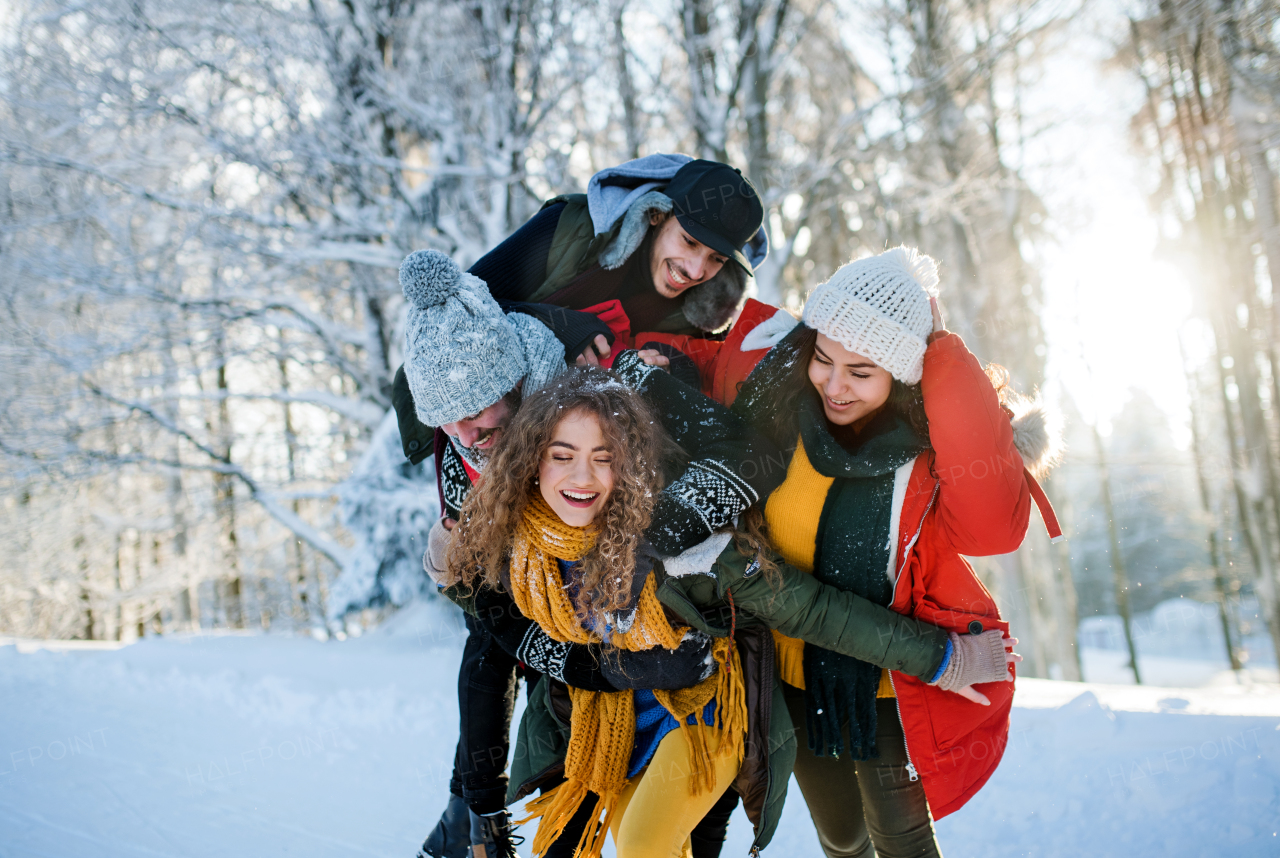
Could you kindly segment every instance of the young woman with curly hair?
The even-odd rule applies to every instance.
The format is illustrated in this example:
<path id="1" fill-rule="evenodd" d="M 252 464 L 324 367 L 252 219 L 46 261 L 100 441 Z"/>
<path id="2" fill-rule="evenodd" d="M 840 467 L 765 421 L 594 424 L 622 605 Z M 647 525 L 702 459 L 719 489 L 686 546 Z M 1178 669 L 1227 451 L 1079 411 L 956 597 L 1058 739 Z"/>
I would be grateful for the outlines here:
<path id="1" fill-rule="evenodd" d="M 673 453 L 656 416 L 639 396 L 602 370 L 576 369 L 524 401 L 482 481 L 465 504 L 446 561 L 451 580 L 463 593 L 486 588 L 508 592 L 521 612 L 557 641 L 602 644 L 603 658 L 625 675 L 630 654 L 652 653 L 684 664 L 681 653 L 695 652 L 706 668 L 685 688 L 606 692 L 569 688 L 571 730 L 564 762 L 564 781 L 529 806 L 541 822 L 532 847 L 542 855 L 586 807 L 588 814 L 578 846 L 581 855 L 599 855 L 605 829 L 611 829 L 621 856 L 679 852 L 695 825 L 729 786 L 741 762 L 747 715 L 740 658 L 729 637 L 713 641 L 670 618 L 658 600 L 652 564 L 637 564 L 639 543 L 662 481 L 662 465 Z M 630 807 L 662 806 L 661 814 L 643 813 L 645 826 L 628 826 Z"/>

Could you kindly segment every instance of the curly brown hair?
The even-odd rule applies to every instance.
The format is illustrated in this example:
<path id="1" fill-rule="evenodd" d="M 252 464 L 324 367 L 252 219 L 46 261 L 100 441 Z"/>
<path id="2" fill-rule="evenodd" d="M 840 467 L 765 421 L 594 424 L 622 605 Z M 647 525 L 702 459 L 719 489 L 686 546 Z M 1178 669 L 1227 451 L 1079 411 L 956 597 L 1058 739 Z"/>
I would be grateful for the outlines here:
<path id="1" fill-rule="evenodd" d="M 675 448 L 655 413 L 641 397 L 602 368 L 574 367 L 545 387 L 525 397 L 502 436 L 482 478 L 463 505 L 446 560 L 448 581 L 471 593 L 480 585 L 501 590 L 500 571 L 507 562 L 517 527 L 534 492 L 539 465 L 560 421 L 576 413 L 595 415 L 612 457 L 613 488 L 596 520 L 598 532 L 593 549 L 583 558 L 579 620 L 590 626 L 606 613 L 626 607 L 630 599 L 637 544 L 649 522 L 663 481 L 662 465 Z"/>
<path id="2" fill-rule="evenodd" d="M 758 573 L 762 574 L 774 593 L 775 598 L 781 590 L 782 580 L 781 560 L 769 537 L 767 521 L 764 514 L 764 500 L 749 508 L 740 515 L 735 526 L 730 529 L 733 545 L 740 554 L 756 561 L 759 565 Z"/>

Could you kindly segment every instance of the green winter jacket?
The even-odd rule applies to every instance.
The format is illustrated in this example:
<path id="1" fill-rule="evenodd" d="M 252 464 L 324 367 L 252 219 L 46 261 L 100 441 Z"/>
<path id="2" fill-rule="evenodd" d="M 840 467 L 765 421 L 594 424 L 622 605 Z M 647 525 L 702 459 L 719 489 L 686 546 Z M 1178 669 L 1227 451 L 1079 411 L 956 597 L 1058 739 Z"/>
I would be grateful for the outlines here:
<path id="1" fill-rule="evenodd" d="M 555 197 L 545 202 L 542 208 L 565 203 L 553 236 L 547 259 L 546 278 L 542 284 L 527 300 L 534 302 L 540 302 L 565 286 L 596 263 L 601 253 L 618 234 L 622 224 L 621 217 L 609 232 L 596 236 L 589 212 L 586 194 L 569 194 Z"/>
<path id="2" fill-rule="evenodd" d="M 718 556 L 711 573 L 671 577 L 658 566 L 658 598 L 679 620 L 716 638 L 733 634 L 743 660 L 749 717 L 745 759 L 734 785 L 755 828 L 754 850 L 767 846 L 779 821 L 796 753 L 796 741 L 774 665 L 772 629 L 792 637 L 884 667 L 930 680 L 942 665 L 948 635 L 945 630 L 896 613 L 855 595 L 824 584 L 794 567 L 781 565 L 781 581 L 776 590 L 754 564 L 730 545 Z M 569 733 L 570 706 L 566 686 L 546 677 L 536 685 L 518 728 L 516 747 L 512 757 L 508 804 L 518 800 L 561 778 Z"/>

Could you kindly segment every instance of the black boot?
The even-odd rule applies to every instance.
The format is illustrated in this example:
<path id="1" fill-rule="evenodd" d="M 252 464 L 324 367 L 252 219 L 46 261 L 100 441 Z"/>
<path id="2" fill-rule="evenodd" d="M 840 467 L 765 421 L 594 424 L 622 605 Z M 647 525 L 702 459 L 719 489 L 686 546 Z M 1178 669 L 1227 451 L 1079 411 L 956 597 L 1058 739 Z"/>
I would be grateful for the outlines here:
<path id="1" fill-rule="evenodd" d="M 469 808 L 462 797 L 450 793 L 448 804 L 437 825 L 424 842 L 416 858 L 467 858 L 471 822 Z"/>
<path id="2" fill-rule="evenodd" d="M 514 848 L 525 841 L 523 837 L 512 834 L 510 815 L 505 809 L 482 815 L 472 812 L 470 816 L 470 830 L 471 858 L 520 858 Z"/>

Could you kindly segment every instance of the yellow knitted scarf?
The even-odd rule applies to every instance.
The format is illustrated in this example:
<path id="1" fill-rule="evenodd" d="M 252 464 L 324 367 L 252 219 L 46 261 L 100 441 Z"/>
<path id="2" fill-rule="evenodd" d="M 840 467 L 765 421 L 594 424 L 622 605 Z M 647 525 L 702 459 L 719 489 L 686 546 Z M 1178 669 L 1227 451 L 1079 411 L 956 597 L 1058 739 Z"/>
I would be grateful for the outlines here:
<path id="1" fill-rule="evenodd" d="M 576 858 L 599 858 L 617 803 L 627 784 L 626 773 L 634 745 L 635 713 L 633 691 L 593 692 L 571 687 L 571 733 L 565 760 L 565 782 L 525 805 L 530 814 L 520 822 L 541 818 L 532 846 L 534 856 L 542 855 L 562 833 L 590 791 L 598 796 L 596 807 L 577 846 Z M 562 521 L 537 492 L 527 506 L 512 548 L 510 580 L 513 598 L 523 615 L 537 622 L 548 635 L 561 642 L 600 643 L 599 635 L 582 627 L 561 576 L 557 560 L 580 561 L 594 546 L 597 530 L 571 527 Z M 741 763 L 747 722 L 745 690 L 740 659 L 731 638 L 715 638 L 711 651 L 719 667 L 714 675 L 695 686 L 674 691 L 654 690 L 655 697 L 676 718 L 689 745 L 693 771 L 689 774 L 691 794 L 698 795 L 711 789 L 712 758 L 732 753 Z M 659 646 L 675 650 L 688 628 L 672 626 L 657 598 L 655 577 L 646 570 L 647 580 L 643 586 L 633 620 L 625 632 L 612 633 L 612 646 L 632 652 Z M 713 697 L 717 702 L 714 725 L 720 734 L 714 750 L 708 747 L 704 732 L 689 730 L 689 716 L 701 726 L 701 711 Z"/>

